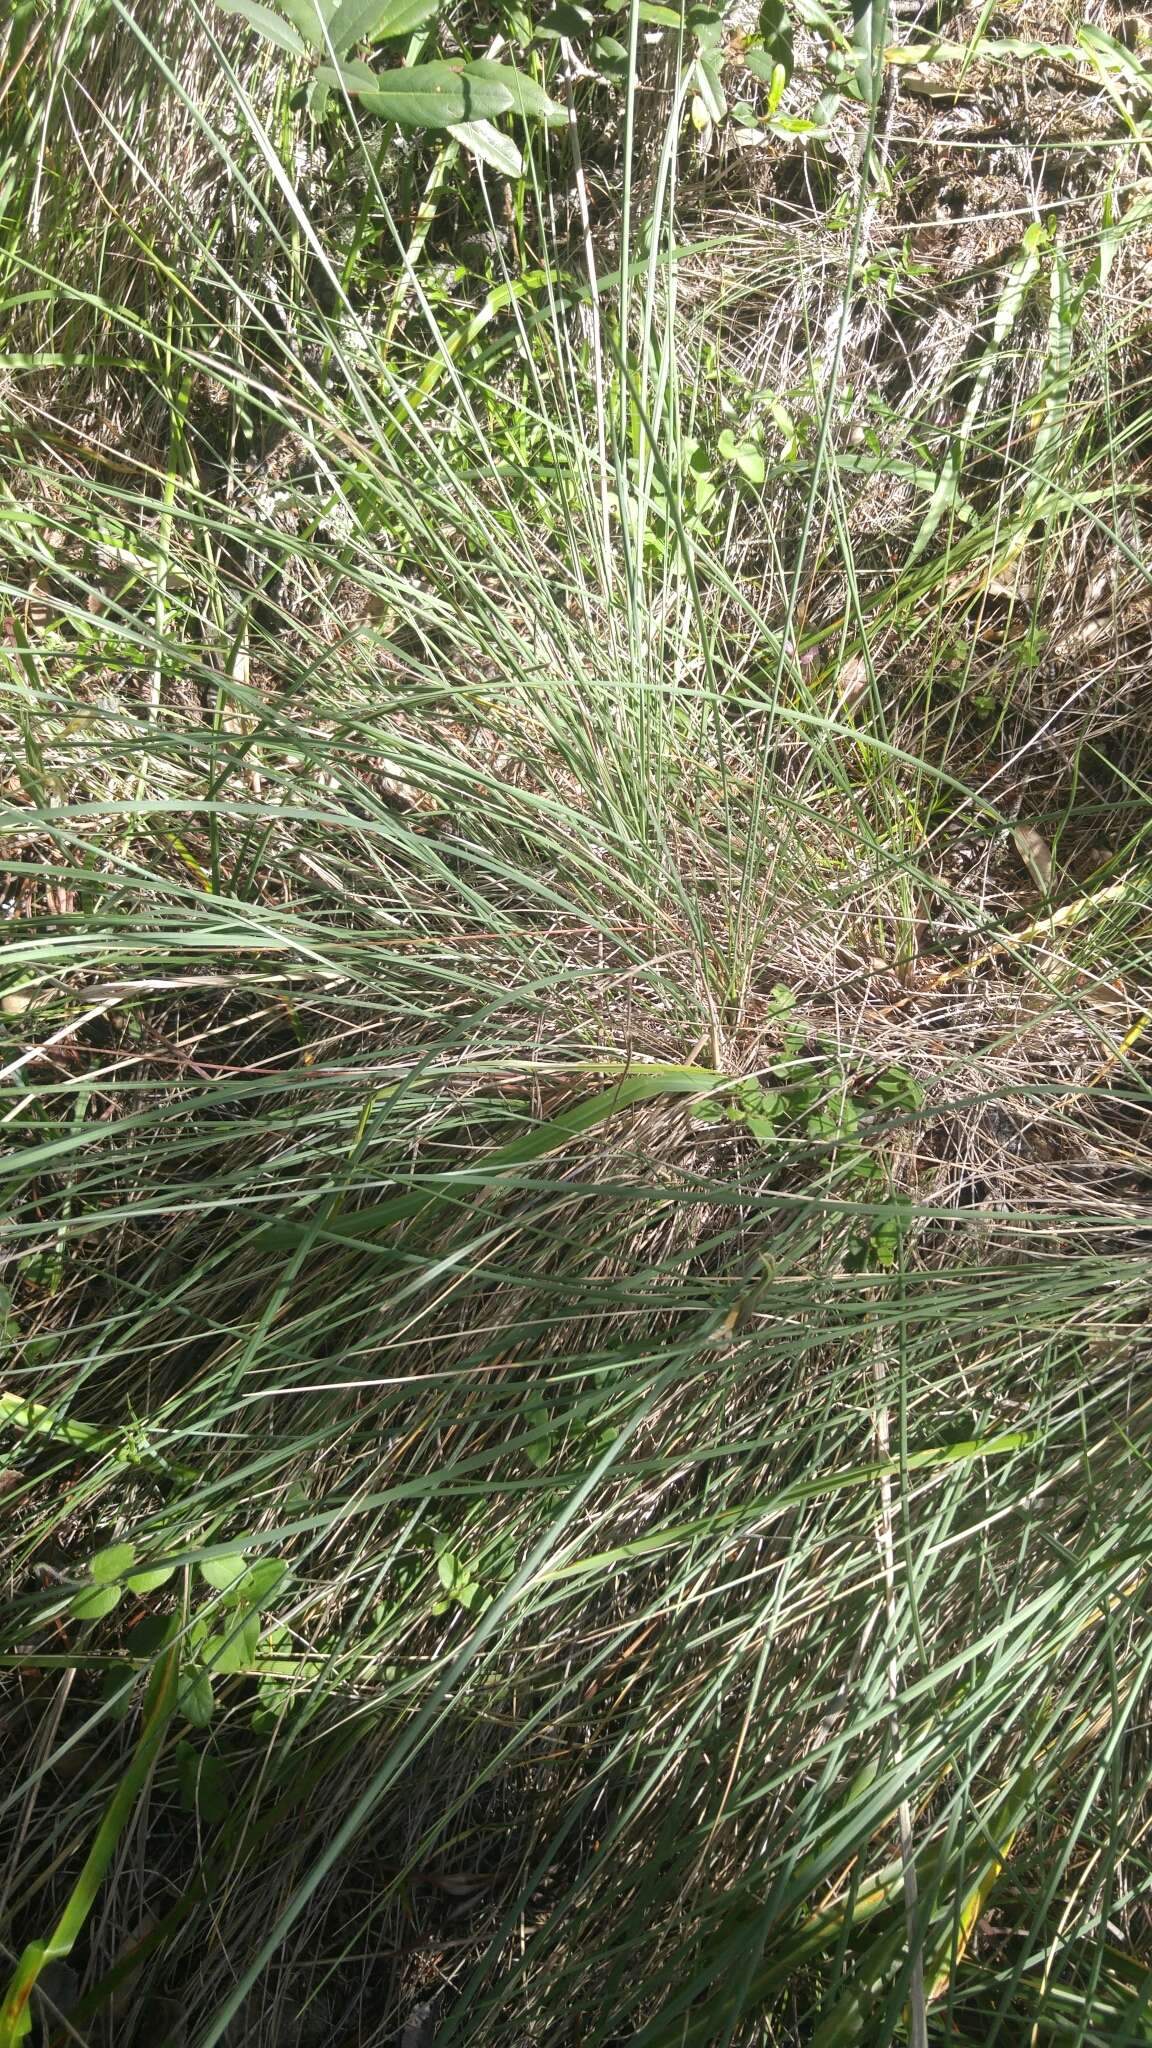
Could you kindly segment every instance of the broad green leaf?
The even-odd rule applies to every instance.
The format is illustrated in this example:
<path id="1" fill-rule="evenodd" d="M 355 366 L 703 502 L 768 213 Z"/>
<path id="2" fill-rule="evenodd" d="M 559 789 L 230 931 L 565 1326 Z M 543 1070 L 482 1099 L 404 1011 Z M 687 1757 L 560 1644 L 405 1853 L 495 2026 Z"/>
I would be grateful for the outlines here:
<path id="1" fill-rule="evenodd" d="M 762 453 L 753 441 L 746 439 L 737 439 L 730 429 L 724 429 L 718 437 L 717 448 L 722 459 L 736 466 L 749 481 L 756 485 L 763 484 L 766 474 L 766 467 Z"/>
<path id="2" fill-rule="evenodd" d="M 443 1547 L 437 1553 L 436 1564 L 437 1574 L 445 1590 L 451 1592 L 457 1581 L 458 1569 L 455 1554 L 449 1547 Z"/>
<path id="3" fill-rule="evenodd" d="M 307 56 L 307 45 L 294 28 L 270 7 L 260 4 L 260 0 L 217 0 L 217 4 L 227 13 L 242 17 L 263 37 L 278 47 L 295 56 Z"/>
<path id="4" fill-rule="evenodd" d="M 205 1728 L 211 1721 L 215 1708 L 215 1703 L 212 1680 L 204 1670 L 196 1670 L 186 1675 L 180 1687 L 178 1698 L 178 1710 L 191 1725 Z"/>
<path id="5" fill-rule="evenodd" d="M 873 1102 L 907 1108 L 913 1112 L 921 1109 L 925 1100 L 923 1087 L 916 1079 L 901 1068 L 892 1068 L 877 1076 L 868 1085 L 868 1099 Z"/>
<path id="6" fill-rule="evenodd" d="M 175 1759 L 182 1804 L 187 1812 L 196 1813 L 203 1822 L 216 1823 L 226 1818 L 234 1795 L 233 1779 L 225 1764 L 218 1758 L 197 1749 L 185 1739 L 176 1746 Z"/>
<path id="7" fill-rule="evenodd" d="M 118 1722 L 126 1719 L 132 1708 L 132 1692 L 140 1674 L 131 1664 L 117 1663 L 106 1669 L 101 1685 L 100 1696 L 103 1710 L 111 1720 Z"/>
<path id="8" fill-rule="evenodd" d="M 328 46 L 325 34 L 325 26 L 335 10 L 337 0 L 277 0 L 278 9 L 285 15 L 307 44 L 319 51 L 327 50 Z"/>
<path id="9" fill-rule="evenodd" d="M 688 26 L 694 34 L 702 52 L 710 53 L 718 51 L 722 45 L 724 33 L 724 17 L 722 11 L 706 6 L 696 6 L 689 9 L 687 17 Z"/>
<path id="10" fill-rule="evenodd" d="M 368 64 L 356 59 L 344 57 L 337 66 L 323 65 L 317 68 L 313 82 L 315 88 L 343 91 L 350 97 L 355 97 L 367 91 L 373 91 L 379 86 L 381 75 Z"/>
<path id="11" fill-rule="evenodd" d="M 895 1266 L 900 1249 L 902 1230 L 901 1219 L 896 1214 L 879 1223 L 871 1233 L 869 1247 L 872 1259 L 881 1270 L 890 1270 Z"/>
<path id="12" fill-rule="evenodd" d="M 92 1557 L 89 1568 L 93 1580 L 102 1585 L 112 1584 L 122 1579 L 135 1562 L 136 1546 L 131 1543 L 120 1543 L 103 1548 Z"/>
<path id="13" fill-rule="evenodd" d="M 874 45 L 877 26 L 885 17 L 874 5 L 874 0 L 852 0 L 851 8 L 853 21 L 852 44 L 856 59 L 854 79 L 855 94 L 867 104 L 872 104 L 877 97 L 882 69 L 882 51 Z"/>
<path id="14" fill-rule="evenodd" d="M 750 1135 L 760 1144 L 770 1144 L 776 1136 L 776 1126 L 772 1119 L 758 1115 L 750 1115 L 746 1120 L 746 1126 Z"/>
<path id="15" fill-rule="evenodd" d="M 126 1648 L 134 1658 L 150 1658 L 163 1648 L 176 1632 L 179 1625 L 176 1617 L 153 1614 L 144 1615 L 129 1631 L 126 1641 Z"/>
<path id="16" fill-rule="evenodd" d="M 636 10 L 638 19 L 649 24 L 676 29 L 680 27 L 683 19 L 681 14 L 667 6 L 656 4 L 656 0 L 641 0 Z"/>
<path id="17" fill-rule="evenodd" d="M 173 1576 L 176 1567 L 170 1565 L 150 1568 L 128 1574 L 125 1581 L 127 1588 L 132 1592 L 138 1594 L 150 1593 L 163 1587 Z"/>
<path id="18" fill-rule="evenodd" d="M 340 0 L 329 25 L 331 46 L 340 57 L 358 43 L 373 42 L 409 36 L 437 12 L 439 0 Z"/>
<path id="19" fill-rule="evenodd" d="M 703 53 L 697 58 L 694 68 L 696 90 L 709 119 L 715 122 L 722 120 L 727 111 L 727 101 L 721 78 L 719 63 L 711 56 Z"/>
<path id="20" fill-rule="evenodd" d="M 111 1612 L 121 1601 L 123 1590 L 120 1585 L 95 1585 L 74 1595 L 69 1604 L 69 1614 L 77 1620 L 96 1620 Z"/>
<path id="21" fill-rule="evenodd" d="M 248 1562 L 243 1555 L 229 1555 L 207 1560 L 200 1564 L 200 1574 L 207 1585 L 219 1592 L 229 1592 L 246 1576 L 250 1568 Z"/>
<path id="22" fill-rule="evenodd" d="M 268 1557 L 259 1560 L 250 1566 L 243 1579 L 237 1585 L 234 1596 L 256 1612 L 261 1611 L 284 1586 L 289 1578 L 289 1568 L 280 1558 Z"/>
<path id="23" fill-rule="evenodd" d="M 580 40 L 593 26 L 593 16 L 590 11 L 567 0 L 561 0 L 561 4 L 552 9 L 535 31 L 537 39 L 563 38 L 569 40 Z"/>
<path id="24" fill-rule="evenodd" d="M 759 28 L 765 53 L 775 65 L 781 66 L 785 73 L 785 83 L 791 78 L 794 67 L 794 47 L 790 16 L 784 0 L 763 0 L 759 15 Z"/>
<path id="25" fill-rule="evenodd" d="M 523 158 L 517 145 L 487 120 L 453 125 L 447 130 L 469 153 L 486 163 L 507 178 L 516 179 L 523 175 Z"/>
<path id="26" fill-rule="evenodd" d="M 488 59 L 480 59 L 465 65 L 463 76 L 468 79 L 478 79 L 506 89 L 509 93 L 511 110 L 525 120 L 538 119 L 552 126 L 566 122 L 565 112 L 536 81 L 513 68 Z"/>
<path id="27" fill-rule="evenodd" d="M 541 1469 L 549 1463 L 552 1455 L 551 1417 L 542 1402 L 536 1401 L 528 1405 L 526 1419 L 534 1434 L 525 1446 L 526 1455 L 536 1469 Z"/>
<path id="28" fill-rule="evenodd" d="M 210 1637 L 203 1648 L 204 1661 L 213 1671 L 224 1674 L 240 1672 L 249 1669 L 256 1661 L 260 1635 L 259 1621 L 255 1615 L 250 1615 L 238 1626 Z"/>
<path id="29" fill-rule="evenodd" d="M 202 1652 L 204 1645 L 215 1630 L 216 1617 L 205 1610 L 193 1619 L 184 1632 L 182 1647 L 185 1654 L 190 1660 Z"/>
<path id="30" fill-rule="evenodd" d="M 845 41 L 843 23 L 839 20 L 817 0 L 794 0 L 795 15 L 804 25 L 817 31 L 834 47 L 842 47 Z"/>
<path id="31" fill-rule="evenodd" d="M 623 79 L 627 73 L 629 60 L 627 48 L 612 36 L 600 36 L 592 45 L 592 54 L 599 68 L 610 78 Z"/>
<path id="32" fill-rule="evenodd" d="M 1077 41 L 1104 62 L 1102 68 L 1119 70 L 1140 90 L 1146 94 L 1152 82 L 1152 76 L 1138 53 L 1129 49 L 1105 31 L 1092 24 L 1084 24 L 1076 30 Z"/>
<path id="33" fill-rule="evenodd" d="M 513 98 L 505 85 L 477 78 L 466 79 L 461 68 L 440 61 L 407 68 L 396 68 L 379 75 L 376 91 L 362 93 L 360 102 L 367 111 L 407 127 L 450 127 L 460 122 L 491 118 L 509 110 Z"/>

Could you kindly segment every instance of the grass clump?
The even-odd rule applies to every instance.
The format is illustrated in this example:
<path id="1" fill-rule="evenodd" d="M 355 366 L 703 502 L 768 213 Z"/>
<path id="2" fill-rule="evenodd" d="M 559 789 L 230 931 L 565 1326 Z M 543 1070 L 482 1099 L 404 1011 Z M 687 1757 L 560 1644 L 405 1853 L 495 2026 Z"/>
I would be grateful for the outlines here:
<path id="1" fill-rule="evenodd" d="M 360 22 L 319 102 L 316 57 L 254 32 L 251 13 L 86 1 L 16 9 L 3 53 L 1 1084 L 5 1125 L 0 1434 L 10 1585 L 0 2043 L 439 2043 L 1146 2042 L 1152 2022 L 1146 1950 L 1149 1096 L 1144 60 L 1138 29 L 1020 10 L 1012 21 L 782 15 L 414 13 L 397 44 Z M 404 54 L 487 87 L 476 122 L 398 128 L 373 103 Z"/>

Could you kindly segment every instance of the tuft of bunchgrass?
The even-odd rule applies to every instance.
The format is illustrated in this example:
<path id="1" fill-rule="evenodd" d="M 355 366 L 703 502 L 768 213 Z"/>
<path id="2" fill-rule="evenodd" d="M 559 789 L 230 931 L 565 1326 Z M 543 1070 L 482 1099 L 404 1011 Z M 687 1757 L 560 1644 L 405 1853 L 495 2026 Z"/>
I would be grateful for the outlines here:
<path id="1" fill-rule="evenodd" d="M 1141 403 L 1096 254 L 1025 242 L 995 270 L 970 335 L 966 386 L 952 359 L 844 433 L 877 359 L 876 176 L 868 149 L 833 242 L 771 255 L 780 298 L 761 321 L 762 249 L 684 247 L 684 87 L 673 46 L 640 81 L 639 15 L 631 17 L 633 119 L 594 143 L 621 176 L 628 230 L 602 249 L 570 193 L 569 137 L 535 138 L 513 237 L 494 181 L 345 122 L 326 163 L 293 99 L 294 77 L 231 18 L 112 2 L 8 31 L 20 83 L 5 176 L 4 764 L 5 1493 L 12 1587 L 2 2041 L 28 1997 L 46 2039 L 383 2043 L 428 2002 L 437 2042 L 644 2042 L 1145 2040 L 1147 1572 L 1147 808 L 1138 659 L 1117 594 L 1140 610 Z M 461 289 L 400 223 L 401 204 L 443 183 L 484 234 L 490 275 Z M 726 422 L 745 428 L 772 382 L 776 412 L 805 414 L 757 485 L 712 461 Z M 1057 648 L 1079 589 L 1108 659 L 1062 694 Z M 1096 243 L 1122 269 L 1131 249 L 1109 212 Z"/>

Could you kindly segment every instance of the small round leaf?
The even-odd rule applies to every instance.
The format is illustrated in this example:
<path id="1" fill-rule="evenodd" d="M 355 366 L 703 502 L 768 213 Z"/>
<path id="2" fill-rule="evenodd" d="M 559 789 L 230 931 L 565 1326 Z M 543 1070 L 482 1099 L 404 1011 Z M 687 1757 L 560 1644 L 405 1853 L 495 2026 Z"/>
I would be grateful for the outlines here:
<path id="1" fill-rule="evenodd" d="M 237 1590 L 246 1605 L 259 1612 L 271 1602 L 276 1594 L 283 1590 L 289 1575 L 289 1568 L 282 1560 L 274 1557 L 266 1557 L 251 1565 Z"/>
<path id="2" fill-rule="evenodd" d="M 131 1543 L 122 1543 L 109 1546 L 97 1552 L 90 1561 L 91 1576 L 99 1585 L 109 1585 L 122 1579 L 136 1561 L 136 1546 Z"/>
<path id="3" fill-rule="evenodd" d="M 125 1582 L 128 1589 L 135 1594 L 145 1594 L 157 1590 L 166 1584 L 173 1575 L 175 1567 L 170 1565 L 143 1569 L 128 1575 Z"/>
<path id="4" fill-rule="evenodd" d="M 200 1564 L 201 1575 L 207 1585 L 219 1592 L 229 1594 L 248 1573 L 249 1567 L 244 1555 L 226 1555 L 206 1560 Z"/>
<path id="5" fill-rule="evenodd" d="M 69 1615 L 78 1620 L 97 1620 L 111 1612 L 121 1601 L 123 1588 L 118 1585 L 94 1585 L 75 1594 L 69 1604 Z"/>

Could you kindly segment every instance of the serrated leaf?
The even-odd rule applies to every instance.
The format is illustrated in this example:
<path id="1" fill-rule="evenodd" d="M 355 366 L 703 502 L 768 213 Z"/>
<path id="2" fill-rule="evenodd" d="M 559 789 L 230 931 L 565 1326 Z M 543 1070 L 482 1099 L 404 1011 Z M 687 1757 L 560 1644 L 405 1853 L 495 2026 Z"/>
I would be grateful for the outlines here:
<path id="1" fill-rule="evenodd" d="M 439 0 L 341 0 L 329 23 L 330 44 L 339 57 L 360 42 L 376 42 L 408 36 L 437 13 Z"/>
<path id="2" fill-rule="evenodd" d="M 91 1576 L 97 1584 L 108 1585 L 121 1580 L 134 1564 L 136 1556 L 136 1547 L 133 1543 L 127 1542 L 109 1546 L 97 1552 L 90 1561 L 89 1568 Z"/>
<path id="3" fill-rule="evenodd" d="M 79 1592 L 70 1599 L 68 1611 L 72 1618 L 80 1620 L 96 1620 L 111 1612 L 121 1601 L 123 1590 L 120 1585 L 97 1585 Z"/>
<path id="4" fill-rule="evenodd" d="M 181 1685 L 178 1697 L 178 1710 L 193 1727 L 205 1727 L 209 1725 L 215 1709 L 215 1701 L 212 1681 L 208 1673 L 198 1670 L 187 1675 Z"/>
<path id="5" fill-rule="evenodd" d="M 273 8 L 260 4 L 260 0 L 216 0 L 225 13 L 241 17 L 265 39 L 294 56 L 307 56 L 308 46 L 298 33 Z"/>
<path id="6" fill-rule="evenodd" d="M 504 135 L 489 121 L 472 122 L 449 126 L 449 134 L 477 159 L 486 163 L 506 178 L 517 179 L 523 175 L 523 158 L 515 142 Z"/>
<path id="7" fill-rule="evenodd" d="M 176 1567 L 169 1565 L 150 1568 L 128 1574 L 125 1581 L 128 1590 L 137 1594 L 147 1594 L 164 1586 L 173 1576 Z"/>
<path id="8" fill-rule="evenodd" d="M 360 95 L 365 110 L 405 127 L 447 128 L 461 122 L 491 118 L 509 110 L 513 100 L 507 86 L 477 78 L 466 78 L 462 69 L 440 61 L 407 68 L 396 68 L 377 76 L 377 89 Z"/>
<path id="9" fill-rule="evenodd" d="M 563 124 L 566 120 L 565 112 L 535 80 L 511 67 L 489 59 L 479 59 L 465 65 L 463 76 L 468 79 L 476 79 L 505 87 L 510 96 L 510 110 L 526 120 L 540 120 L 550 125 Z"/>

